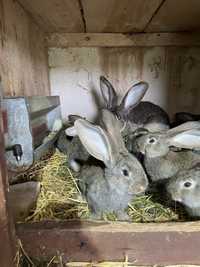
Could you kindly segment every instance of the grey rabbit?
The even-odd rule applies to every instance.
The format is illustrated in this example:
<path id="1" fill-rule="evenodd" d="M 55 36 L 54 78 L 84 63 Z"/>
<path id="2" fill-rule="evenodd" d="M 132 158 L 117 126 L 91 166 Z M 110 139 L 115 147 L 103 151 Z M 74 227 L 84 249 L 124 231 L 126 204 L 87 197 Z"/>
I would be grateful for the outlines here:
<path id="1" fill-rule="evenodd" d="M 153 181 L 169 178 L 175 175 L 182 169 L 187 169 L 196 163 L 200 162 L 200 155 L 192 151 L 193 148 L 200 149 L 200 122 L 187 122 L 179 126 L 163 132 L 153 133 L 148 132 L 144 133 L 144 129 L 142 130 L 143 134 L 137 138 L 135 138 L 134 147 L 133 151 L 142 153 L 144 156 L 144 165 L 147 173 Z M 138 132 L 139 135 L 139 129 Z"/>
<path id="2" fill-rule="evenodd" d="M 67 128 L 67 129 L 62 131 L 59 136 L 57 143 L 57 147 L 60 151 L 68 156 L 68 160 L 70 168 L 75 172 L 79 172 L 82 165 L 88 162 L 88 161 L 91 157 L 90 155 L 82 144 L 78 136 L 77 135 L 76 130 L 74 126 L 74 122 L 79 119 L 86 119 L 78 115 L 71 115 L 71 113 L 68 117 L 68 121 L 72 124 L 72 126 Z M 103 124 L 103 122 L 100 123 Z"/>
<path id="3" fill-rule="evenodd" d="M 73 136 L 71 140 L 70 141 L 64 130 L 60 133 L 58 140 L 57 141 L 57 148 L 63 153 L 67 155 L 68 159 L 69 166 L 73 171 L 78 172 L 80 171 L 81 165 L 88 161 L 88 160 L 90 156 L 89 154 L 82 144 L 78 136 Z"/>
<path id="4" fill-rule="evenodd" d="M 68 116 L 68 120 L 71 125 L 66 129 L 61 131 L 61 132 L 57 141 L 57 147 L 60 151 L 68 156 L 68 160 L 69 164 L 70 167 L 73 171 L 78 172 L 80 171 L 81 165 L 85 164 L 91 157 L 90 155 L 82 144 L 78 136 L 77 135 L 76 130 L 74 126 L 74 122 L 79 119 L 86 119 L 80 116 L 71 114 Z M 105 126 L 105 125 L 101 118 L 101 109 L 99 112 L 98 122 L 100 125 Z M 121 124 L 119 127 L 122 128 Z"/>
<path id="5" fill-rule="evenodd" d="M 127 122 L 128 132 L 133 132 L 135 129 L 143 127 L 152 131 L 156 131 L 165 130 L 169 128 L 169 118 L 167 113 L 160 107 L 150 102 L 144 101 L 141 102 L 141 100 L 145 94 L 148 88 L 148 83 L 144 82 L 140 82 L 133 85 L 127 92 L 123 98 L 120 104 L 118 104 L 119 100 L 115 90 L 110 82 L 102 75 L 100 78 L 100 85 L 101 93 L 103 97 L 107 109 L 114 113 L 117 117 L 119 119 L 123 121 Z"/>
<path id="6" fill-rule="evenodd" d="M 200 166 L 198 163 L 197 165 L 192 167 L 191 169 L 185 170 L 180 171 L 176 176 L 169 180 L 169 182 L 167 186 L 167 190 L 173 200 L 181 203 L 185 206 L 186 210 L 191 217 L 200 217 Z"/>
<path id="7" fill-rule="evenodd" d="M 175 126 L 179 125 L 188 121 L 196 121 L 200 120 L 200 114 L 194 114 L 187 112 L 179 112 L 177 113 L 176 113 L 174 117 L 174 121 L 173 125 Z"/>
<path id="8" fill-rule="evenodd" d="M 74 124 L 78 135 L 82 143 L 90 155 L 103 162 L 106 168 L 103 168 L 94 166 L 84 165 L 81 169 L 79 177 L 79 186 L 82 193 L 85 196 L 94 217 L 97 219 L 101 218 L 102 214 L 105 213 L 115 212 L 119 220 L 127 220 L 128 215 L 124 212 L 129 203 L 135 195 L 145 191 L 148 185 L 148 181 L 142 166 L 138 160 L 131 154 L 126 149 L 121 135 L 118 121 L 112 113 L 105 109 L 106 110 L 102 110 L 102 117 L 105 127 L 104 129 L 85 120 L 81 119 L 76 120 Z"/>
<path id="9" fill-rule="evenodd" d="M 60 151 L 68 156 L 68 162 L 70 167 L 73 171 L 78 172 L 80 171 L 81 165 L 88 161 L 90 157 L 90 156 L 86 149 L 85 149 L 76 133 L 75 127 L 74 126 L 74 122 L 78 119 L 85 119 L 80 116 L 76 115 L 68 115 L 68 120 L 71 125 L 66 129 L 61 131 L 61 132 L 58 138 L 57 143 L 56 145 L 59 150 Z"/>

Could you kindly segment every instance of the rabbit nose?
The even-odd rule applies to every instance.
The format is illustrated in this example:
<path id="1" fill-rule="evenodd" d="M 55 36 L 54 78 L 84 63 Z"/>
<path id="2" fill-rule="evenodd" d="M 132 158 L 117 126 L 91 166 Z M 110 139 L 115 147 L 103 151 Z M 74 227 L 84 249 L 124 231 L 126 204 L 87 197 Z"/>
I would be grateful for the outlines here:
<path id="1" fill-rule="evenodd" d="M 140 187 L 140 188 L 143 192 L 146 191 L 147 188 L 149 184 L 147 179 L 146 178 L 144 182 Z"/>
<path id="2" fill-rule="evenodd" d="M 140 192 L 144 192 L 146 190 L 147 186 L 143 185 L 142 185 L 138 188 Z"/>
<path id="3" fill-rule="evenodd" d="M 144 193 L 146 191 L 147 187 L 147 183 L 140 185 L 136 188 L 137 194 Z"/>

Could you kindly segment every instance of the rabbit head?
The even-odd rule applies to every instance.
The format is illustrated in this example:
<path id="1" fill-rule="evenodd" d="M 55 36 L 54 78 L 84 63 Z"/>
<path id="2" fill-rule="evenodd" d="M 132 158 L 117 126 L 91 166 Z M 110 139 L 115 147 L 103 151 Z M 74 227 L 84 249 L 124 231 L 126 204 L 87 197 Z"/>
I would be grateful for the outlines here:
<path id="1" fill-rule="evenodd" d="M 196 208 L 200 207 L 200 166 L 196 165 L 192 169 L 184 170 L 178 173 L 176 176 L 169 180 L 169 182 L 167 186 L 167 190 L 171 197 L 174 201 L 177 201 L 183 204 L 189 208 Z"/>
<path id="2" fill-rule="evenodd" d="M 148 157 L 152 158 L 156 157 L 165 156 L 173 146 L 177 149 L 183 148 L 188 149 L 196 149 L 200 148 L 200 122 L 187 122 L 174 128 L 167 131 L 156 133 L 152 133 L 148 132 L 136 138 L 134 146 L 136 151 L 144 154 Z"/>
<path id="3" fill-rule="evenodd" d="M 137 194 L 145 191 L 148 185 L 148 181 L 145 173 L 142 166 L 138 160 L 134 156 L 129 153 L 125 147 L 123 140 L 120 133 L 120 127 L 118 121 L 110 111 L 106 110 L 102 110 L 102 120 L 104 123 L 104 129 L 99 126 L 94 125 L 87 121 L 82 119 L 75 121 L 75 127 L 78 135 L 83 145 L 90 155 L 103 162 L 106 166 L 105 171 L 105 178 L 109 181 L 109 177 L 116 180 L 116 182 L 122 181 L 123 190 L 127 190 L 127 194 Z"/>
<path id="4" fill-rule="evenodd" d="M 148 83 L 144 82 L 140 82 L 132 86 L 127 92 L 123 98 L 120 104 L 118 102 L 118 98 L 116 93 L 115 90 L 110 82 L 103 76 L 101 76 L 100 79 L 100 85 L 101 93 L 106 104 L 106 108 L 112 112 L 116 115 L 118 119 L 127 120 L 130 111 L 138 105 L 145 94 L 148 88 Z"/>

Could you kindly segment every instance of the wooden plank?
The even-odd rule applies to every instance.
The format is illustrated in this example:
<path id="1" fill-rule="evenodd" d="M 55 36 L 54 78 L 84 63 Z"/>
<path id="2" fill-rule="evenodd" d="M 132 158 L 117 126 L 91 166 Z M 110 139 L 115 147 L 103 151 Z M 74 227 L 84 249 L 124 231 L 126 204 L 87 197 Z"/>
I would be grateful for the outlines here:
<path id="1" fill-rule="evenodd" d="M 199 30 L 200 28 L 200 19 L 199 21 L 200 13 L 200 1 L 198 0 L 190 0 L 192 1 L 184 0 L 166 0 L 160 9 L 146 29 L 145 31 L 150 32 L 167 32 L 188 31 L 192 31 Z"/>
<path id="2" fill-rule="evenodd" d="M 7 199 L 8 191 L 8 181 L 6 168 L 6 164 L 4 156 L 4 147 L 3 130 L 2 125 L 3 127 L 2 119 L 1 102 L 0 104 L 0 219 L 0 266 L 3 267 L 14 267 L 14 259 L 16 254 L 16 250 L 15 243 L 16 245 L 15 232 L 15 228 L 9 211 L 8 198 Z M 1 101 L 1 83 L 1 79 L 0 82 L 0 103 Z"/>
<path id="3" fill-rule="evenodd" d="M 139 267 L 133 263 L 134 264 L 128 263 L 124 262 L 108 262 L 94 263 L 93 262 L 92 267 L 108 267 L 106 266 L 113 267 L 122 267 L 126 266 L 131 267 Z M 92 266 L 88 264 L 91 264 L 87 262 L 83 263 L 72 262 L 67 264 L 66 267 L 88 267 Z M 197 265 L 184 265 L 180 264 L 182 265 L 168 265 L 163 267 L 197 267 Z M 142 266 L 140 264 L 140 267 L 155 267 L 153 266 L 146 266 L 148 265 Z"/>
<path id="4" fill-rule="evenodd" d="M 200 256 L 199 252 L 200 242 L 200 222 L 186 223 L 140 224 L 118 223 L 95 223 L 79 221 L 69 221 L 67 222 L 47 222 L 28 224 L 22 224 L 18 225 L 17 230 L 18 235 L 22 241 L 24 248 L 30 256 L 48 259 L 59 253 L 65 261 L 116 261 L 123 260 L 126 255 L 131 263 L 132 261 L 137 265 L 153 265 L 182 264 L 200 264 Z"/>
<path id="5" fill-rule="evenodd" d="M 0 0 L 0 21 L 1 19 L 0 28 L 0 70 L 3 82 L 5 95 L 19 96 L 20 95 L 49 95 L 49 85 L 47 52 L 44 41 L 44 34 L 16 1 L 8 0 Z"/>
<path id="6" fill-rule="evenodd" d="M 142 0 L 122 0 L 124 1 L 118 0 L 82 0 L 83 9 L 86 22 L 86 26 L 87 32 L 92 33 L 92 32 L 97 33 L 106 32 L 113 33 L 142 32 L 148 22 L 151 18 L 155 11 L 159 6 L 162 2 L 162 0 Z"/>
<path id="7" fill-rule="evenodd" d="M 79 0 L 61 0 L 63 1 L 57 0 L 41 0 L 43 1 L 37 0 L 32 1 L 28 0 L 17 0 L 32 16 L 44 31 L 49 32 L 56 32 L 54 31 L 63 32 L 84 32 L 84 27 L 83 23 L 79 4 Z"/>
<path id="8" fill-rule="evenodd" d="M 140 46 L 144 47 L 153 46 L 200 46 L 200 34 L 184 33 L 161 33 L 163 34 L 156 33 L 134 34 L 121 34 L 115 33 L 117 34 L 103 33 L 105 34 L 97 33 L 93 33 L 89 34 L 83 33 L 75 34 L 77 33 L 68 34 L 70 33 L 51 33 L 46 38 L 47 46 L 50 47 L 66 48 L 67 47 L 123 47 L 136 46 L 136 47 Z"/>

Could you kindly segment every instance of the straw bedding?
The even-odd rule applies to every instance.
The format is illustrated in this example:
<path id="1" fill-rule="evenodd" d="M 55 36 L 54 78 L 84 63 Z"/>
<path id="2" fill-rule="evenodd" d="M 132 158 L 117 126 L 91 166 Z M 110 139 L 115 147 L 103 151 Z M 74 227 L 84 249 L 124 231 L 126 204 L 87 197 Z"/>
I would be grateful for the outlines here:
<path id="1" fill-rule="evenodd" d="M 77 184 L 78 178 L 77 174 L 72 172 L 68 166 L 67 156 L 57 151 L 56 152 L 45 158 L 35 163 L 35 165 L 27 172 L 19 177 L 22 180 L 33 180 L 41 182 L 41 191 L 39 195 L 35 209 L 26 220 L 34 222 L 45 220 L 62 220 L 80 218 L 85 219 L 89 218 L 90 213 L 86 202 L 81 195 Z M 139 196 L 130 203 L 127 211 L 133 222 L 161 222 L 178 220 L 178 214 L 168 207 L 166 207 L 159 203 L 154 201 L 153 200 L 151 195 L 146 195 L 142 196 Z M 104 220 L 117 221 L 115 214 L 104 214 Z"/>

